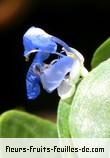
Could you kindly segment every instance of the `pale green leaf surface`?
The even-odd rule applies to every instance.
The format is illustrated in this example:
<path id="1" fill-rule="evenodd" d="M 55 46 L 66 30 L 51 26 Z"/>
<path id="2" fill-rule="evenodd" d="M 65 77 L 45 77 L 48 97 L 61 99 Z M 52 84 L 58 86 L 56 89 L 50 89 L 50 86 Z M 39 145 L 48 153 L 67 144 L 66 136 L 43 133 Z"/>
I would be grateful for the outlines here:
<path id="1" fill-rule="evenodd" d="M 70 108 L 71 108 L 70 104 L 69 104 L 64 100 L 60 100 L 58 107 L 57 119 L 57 123 L 58 135 L 60 138 L 70 138 L 69 123 L 69 116 Z"/>
<path id="2" fill-rule="evenodd" d="M 70 129 L 71 137 L 80 138 L 110 138 L 110 59 L 109 59 L 102 63 L 90 72 L 86 78 L 81 81 L 77 89 L 73 100 L 69 118 L 69 125 Z"/>

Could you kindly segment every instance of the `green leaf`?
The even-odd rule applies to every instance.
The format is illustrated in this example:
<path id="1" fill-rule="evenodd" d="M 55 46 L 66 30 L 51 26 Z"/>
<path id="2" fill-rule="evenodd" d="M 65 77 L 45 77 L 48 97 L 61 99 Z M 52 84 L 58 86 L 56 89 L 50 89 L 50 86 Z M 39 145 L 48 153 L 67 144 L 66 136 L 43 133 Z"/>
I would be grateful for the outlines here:
<path id="1" fill-rule="evenodd" d="M 44 120 L 36 116 L 34 116 L 25 112 L 21 112 L 16 110 L 10 110 L 10 111 L 3 113 L 0 118 L 0 138 L 55 138 L 53 137 L 57 138 L 57 132 L 56 125 L 50 121 Z"/>
<path id="2" fill-rule="evenodd" d="M 58 107 L 57 119 L 57 123 L 58 135 L 60 138 L 70 138 L 69 125 L 69 114 L 71 106 L 66 102 L 64 101 L 66 100 L 60 100 Z"/>
<path id="3" fill-rule="evenodd" d="M 98 47 L 95 52 L 92 59 L 91 66 L 93 68 L 94 68 L 102 62 L 108 59 L 109 57 L 110 59 L 110 38 L 108 38 L 105 42 L 101 44 L 102 45 Z"/>
<path id="4" fill-rule="evenodd" d="M 73 100 L 71 109 L 70 114 L 69 121 L 69 125 L 71 136 L 71 137 L 88 138 L 110 138 L 110 59 L 109 59 L 102 63 L 90 72 L 87 77 L 82 80 L 79 85 L 76 92 Z"/>

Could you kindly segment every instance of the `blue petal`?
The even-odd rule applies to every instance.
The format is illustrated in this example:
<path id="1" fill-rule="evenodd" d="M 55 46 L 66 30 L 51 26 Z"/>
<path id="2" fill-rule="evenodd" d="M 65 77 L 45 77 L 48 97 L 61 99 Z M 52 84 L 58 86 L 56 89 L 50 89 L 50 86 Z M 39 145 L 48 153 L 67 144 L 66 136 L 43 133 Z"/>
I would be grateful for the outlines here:
<path id="1" fill-rule="evenodd" d="M 40 94 L 40 87 L 35 77 L 34 79 L 31 75 L 30 77 L 30 81 L 28 77 L 26 80 L 27 91 L 27 95 L 28 99 L 36 99 Z"/>
<path id="2" fill-rule="evenodd" d="M 45 52 L 39 51 L 35 56 L 33 63 L 37 63 L 43 66 L 44 65 L 43 62 L 47 59 L 49 58 L 50 54 L 47 52 Z"/>
<path id="3" fill-rule="evenodd" d="M 52 38 L 52 42 L 53 40 L 56 44 L 57 43 L 66 49 L 66 51 L 74 53 L 74 52 L 71 48 L 71 46 L 70 48 L 68 44 L 67 44 L 62 40 L 54 36 L 50 37 Z"/>
<path id="4" fill-rule="evenodd" d="M 27 95 L 28 99 L 33 99 L 37 98 L 40 93 L 40 85 L 39 87 L 40 78 L 38 74 L 36 73 L 34 73 L 33 68 L 33 67 L 36 62 L 35 63 L 36 59 L 35 61 L 36 58 L 35 58 L 29 69 L 27 73 L 26 79 L 26 83 Z"/>
<path id="5" fill-rule="evenodd" d="M 41 52 L 36 53 L 36 54 L 32 63 L 29 69 L 26 77 L 26 81 L 27 95 L 28 99 L 33 99 L 37 98 L 37 97 L 40 93 L 40 85 L 39 87 L 40 78 L 38 74 L 34 72 L 34 66 L 37 64 L 39 64 L 40 67 L 43 67 L 44 65 L 43 61 L 47 59 L 49 57 L 49 53 L 45 52 L 47 53 L 44 53 L 40 51 Z"/>
<path id="6" fill-rule="evenodd" d="M 24 56 L 30 55 L 28 54 L 30 53 L 27 53 L 34 49 L 33 45 L 30 39 L 25 37 L 23 37 L 23 43 L 25 52 L 24 50 Z"/>
<path id="7" fill-rule="evenodd" d="M 27 55 L 29 51 L 37 49 L 43 52 L 47 52 L 49 53 L 56 52 L 57 48 L 57 44 L 51 39 L 51 35 L 47 34 L 46 32 L 39 28 L 33 27 L 32 27 L 24 34 L 23 38 L 23 42 L 25 51 L 24 52 L 24 56 L 26 56 Z"/>
<path id="8" fill-rule="evenodd" d="M 63 81 L 66 74 L 71 71 L 72 66 L 74 62 L 75 61 L 71 58 L 66 56 L 61 58 L 56 62 L 56 63 L 52 65 L 47 69 L 45 69 L 45 70 L 40 76 L 41 82 L 43 86 L 43 87 L 47 92 L 51 92 L 57 88 L 61 83 Z"/>

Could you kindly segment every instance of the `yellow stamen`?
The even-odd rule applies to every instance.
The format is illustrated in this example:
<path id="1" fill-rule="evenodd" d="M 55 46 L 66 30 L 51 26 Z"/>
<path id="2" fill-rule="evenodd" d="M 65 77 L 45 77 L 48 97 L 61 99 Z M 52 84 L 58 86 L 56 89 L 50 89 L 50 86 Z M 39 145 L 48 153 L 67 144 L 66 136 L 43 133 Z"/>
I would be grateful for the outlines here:
<path id="1" fill-rule="evenodd" d="M 74 59 L 77 59 L 77 56 L 74 54 L 70 52 L 66 52 L 67 56 L 68 56 Z"/>
<path id="2" fill-rule="evenodd" d="M 28 62 L 29 61 L 29 57 L 25 57 L 25 61 Z"/>

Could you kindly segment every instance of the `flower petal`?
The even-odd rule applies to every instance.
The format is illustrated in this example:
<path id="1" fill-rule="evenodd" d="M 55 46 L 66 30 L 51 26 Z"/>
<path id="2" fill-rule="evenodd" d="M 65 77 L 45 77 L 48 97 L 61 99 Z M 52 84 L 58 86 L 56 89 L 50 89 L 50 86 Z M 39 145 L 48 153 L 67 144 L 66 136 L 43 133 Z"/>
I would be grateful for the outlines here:
<path id="1" fill-rule="evenodd" d="M 73 48 L 70 49 L 74 52 L 74 53 L 79 59 L 82 65 L 84 62 L 84 58 L 82 54 L 80 52 Z"/>
<path id="2" fill-rule="evenodd" d="M 76 84 L 79 80 L 81 69 L 81 64 L 79 60 L 78 59 L 76 60 L 75 61 L 72 66 L 69 77 L 67 78 L 69 79 L 65 79 L 60 85 L 57 89 L 58 93 L 59 96 L 63 99 L 65 99 L 71 97 L 74 93 L 75 89 L 76 85 L 75 87 Z"/>
<path id="3" fill-rule="evenodd" d="M 71 69 L 70 76 L 70 82 L 75 83 L 73 84 L 77 83 L 78 80 L 80 76 L 81 70 L 81 64 L 79 60 L 75 60 L 75 61 Z"/>
<path id="4" fill-rule="evenodd" d="M 70 48 L 68 44 L 67 44 L 62 40 L 54 36 L 51 36 L 52 41 L 53 41 L 58 44 L 65 48 L 65 50 L 69 52 L 73 52 L 74 53 L 72 49 L 71 50 L 71 46 Z"/>
<path id="5" fill-rule="evenodd" d="M 30 81 L 28 77 L 26 80 L 27 91 L 27 95 L 28 99 L 34 99 L 38 97 L 40 93 L 40 87 L 36 79 L 31 76 L 30 77 Z"/>
<path id="6" fill-rule="evenodd" d="M 34 60 L 29 69 L 27 73 L 26 79 L 26 83 L 27 95 L 28 99 L 33 99 L 37 98 L 37 97 L 40 93 L 40 85 L 39 87 L 40 78 L 38 74 L 36 73 L 34 73 L 33 68 L 36 60 L 34 58 Z"/>
<path id="7" fill-rule="evenodd" d="M 23 39 L 23 43 L 25 51 L 24 50 L 24 55 L 25 57 L 29 56 L 32 52 L 30 51 L 34 49 L 32 42 L 30 39 L 24 36 Z"/>
<path id="8" fill-rule="evenodd" d="M 70 97 L 74 94 L 76 86 L 75 84 L 71 84 L 68 79 L 67 79 L 63 81 L 57 89 L 58 93 L 58 94 L 62 99 L 66 99 Z"/>
<path id="9" fill-rule="evenodd" d="M 45 64 L 43 62 L 47 59 L 49 58 L 50 54 L 47 52 L 43 52 L 39 51 L 35 56 L 33 63 L 35 63 L 39 64 L 43 66 Z"/>
<path id="10" fill-rule="evenodd" d="M 45 69 L 43 73 L 40 76 L 41 82 L 43 86 L 43 87 L 47 92 L 51 92 L 57 88 L 61 83 L 63 81 L 66 74 L 71 71 L 72 66 L 74 62 L 74 60 L 72 58 L 65 56 L 61 58 L 56 62 L 56 63 L 52 65 L 47 69 Z"/>
<path id="11" fill-rule="evenodd" d="M 31 28 L 27 30 L 28 31 L 24 34 L 23 38 L 23 42 L 25 51 L 24 52 L 24 56 L 27 56 L 31 50 L 33 50 L 37 49 L 43 52 L 47 52 L 49 53 L 56 52 L 57 48 L 57 44 L 54 41 L 53 42 L 51 38 L 52 36 L 46 33 L 46 32 L 39 28 L 33 27 L 31 27 Z"/>

